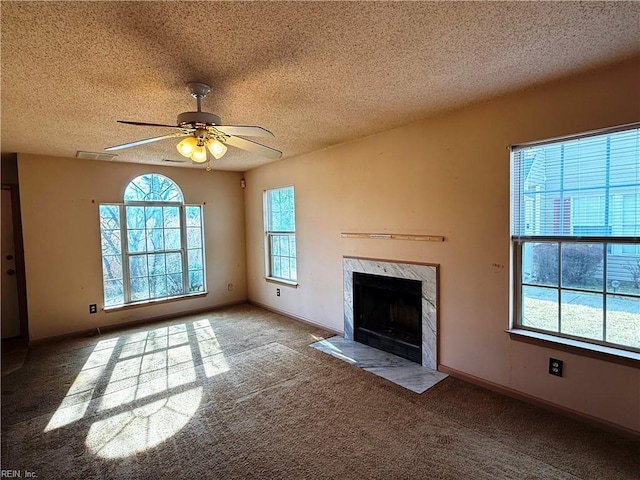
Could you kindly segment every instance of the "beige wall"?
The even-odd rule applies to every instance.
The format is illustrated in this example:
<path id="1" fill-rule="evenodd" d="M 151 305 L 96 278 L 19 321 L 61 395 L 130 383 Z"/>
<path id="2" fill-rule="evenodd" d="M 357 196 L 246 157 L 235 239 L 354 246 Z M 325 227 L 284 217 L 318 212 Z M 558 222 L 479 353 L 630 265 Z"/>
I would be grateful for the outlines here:
<path id="1" fill-rule="evenodd" d="M 20 154 L 18 162 L 24 241 L 30 339 L 38 339 L 100 327 L 211 307 L 218 305 L 242 301 L 247 298 L 245 253 L 244 202 L 240 185 L 241 173 L 209 171 L 205 170 L 36 156 Z M 187 203 L 205 203 L 204 212 L 208 295 L 150 306 L 129 308 L 107 313 L 101 310 L 103 304 L 98 207 L 100 203 L 122 202 L 123 190 L 132 178 L 147 172 L 160 173 L 172 179 L 181 187 Z M 99 313 L 90 315 L 87 308 L 92 303 L 98 304 Z M 228 281 L 234 284 L 233 292 L 226 289 Z"/>
<path id="2" fill-rule="evenodd" d="M 275 163 L 247 172 L 246 200 L 248 294 L 253 301 L 341 332 L 343 326 L 342 255 L 440 264 L 440 365 L 511 390 L 633 430 L 640 431 L 640 373 L 639 369 L 511 340 L 505 329 L 509 327 L 510 273 L 509 208 L 509 145 L 618 125 L 640 120 L 640 62 L 634 61 L 524 91 L 319 152 Z M 291 184 L 295 186 L 299 288 L 281 286 L 264 281 L 262 197 L 263 189 Z M 444 243 L 340 238 L 340 232 L 364 232 L 444 235 Z M 548 357 L 552 355 L 565 361 L 565 374 L 562 379 L 547 374 Z M 275 296 L 275 288 L 281 288 L 281 297 Z"/>

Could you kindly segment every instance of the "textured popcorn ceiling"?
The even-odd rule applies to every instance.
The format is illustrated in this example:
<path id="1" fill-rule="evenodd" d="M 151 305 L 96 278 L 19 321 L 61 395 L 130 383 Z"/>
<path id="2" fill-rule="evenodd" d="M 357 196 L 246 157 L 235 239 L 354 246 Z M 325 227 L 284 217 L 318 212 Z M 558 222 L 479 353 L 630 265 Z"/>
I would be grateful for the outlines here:
<path id="1" fill-rule="evenodd" d="M 203 110 L 219 115 L 225 124 L 262 125 L 276 135 L 265 143 L 284 151 L 284 159 L 403 125 L 435 113 L 640 54 L 640 2 L 183 2 L 2 2 L 1 71 L 1 153 L 17 152 L 72 157 L 79 151 L 101 152 L 108 146 L 169 133 L 166 129 L 116 124 L 116 119 L 175 124 L 178 113 L 195 109 L 195 102 L 186 91 L 185 82 L 198 81 L 212 85 L 212 93 L 203 101 Z M 176 140 L 171 139 L 118 152 L 117 161 L 164 164 L 163 159 L 182 160 L 175 148 Z M 225 158 L 212 162 L 212 168 L 244 171 L 270 162 L 265 159 L 230 147 Z"/>

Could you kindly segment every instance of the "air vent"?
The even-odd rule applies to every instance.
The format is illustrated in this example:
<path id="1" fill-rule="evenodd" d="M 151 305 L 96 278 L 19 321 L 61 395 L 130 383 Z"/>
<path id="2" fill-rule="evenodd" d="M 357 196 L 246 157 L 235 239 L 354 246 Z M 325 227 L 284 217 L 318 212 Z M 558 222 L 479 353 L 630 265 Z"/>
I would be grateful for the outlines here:
<path id="1" fill-rule="evenodd" d="M 95 160 L 109 161 L 114 159 L 118 154 L 101 153 L 81 151 L 77 151 L 76 158 Z"/>
<path id="2" fill-rule="evenodd" d="M 164 159 L 161 161 L 171 163 L 185 163 L 186 161 L 187 160 L 173 159 Z"/>

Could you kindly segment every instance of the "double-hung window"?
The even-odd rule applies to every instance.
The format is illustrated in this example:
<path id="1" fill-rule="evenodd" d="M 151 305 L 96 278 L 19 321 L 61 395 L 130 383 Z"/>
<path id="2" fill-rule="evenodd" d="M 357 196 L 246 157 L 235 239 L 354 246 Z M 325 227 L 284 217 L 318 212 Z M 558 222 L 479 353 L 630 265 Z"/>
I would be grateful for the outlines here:
<path id="1" fill-rule="evenodd" d="M 638 124 L 563 139 L 511 147 L 511 234 L 515 283 L 514 312 L 514 327 L 640 353 L 640 130 Z"/>
<path id="2" fill-rule="evenodd" d="M 297 277 L 295 219 L 295 198 L 293 186 L 266 190 L 264 194 L 264 207 L 265 221 L 266 265 L 267 277 L 289 283 L 296 283 Z"/>
<path id="3" fill-rule="evenodd" d="M 103 204 L 99 206 L 103 274 L 104 306 L 111 307 L 196 294 L 206 292 L 205 275 L 202 205 L 185 205 L 181 190 L 171 179 L 158 174 L 146 174 L 133 179 L 125 189 L 123 204 Z"/>

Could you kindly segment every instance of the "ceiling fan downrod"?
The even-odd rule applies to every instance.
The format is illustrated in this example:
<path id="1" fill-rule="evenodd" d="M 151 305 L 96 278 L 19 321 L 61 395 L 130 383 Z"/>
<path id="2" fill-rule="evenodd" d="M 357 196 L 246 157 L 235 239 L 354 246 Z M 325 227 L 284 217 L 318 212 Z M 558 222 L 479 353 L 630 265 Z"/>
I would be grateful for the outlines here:
<path id="1" fill-rule="evenodd" d="M 193 112 L 185 112 L 178 115 L 177 122 L 180 127 L 187 128 L 197 128 L 198 126 L 215 125 L 221 125 L 221 119 L 216 115 L 202 111 L 201 106 L 202 99 L 210 92 L 210 87 L 206 84 L 198 82 L 191 82 L 187 84 L 187 88 L 190 93 L 197 101 L 197 111 Z"/>
<path id="2" fill-rule="evenodd" d="M 191 94 L 197 101 L 197 112 L 201 112 L 201 102 L 204 97 L 210 92 L 210 87 L 206 84 L 198 82 L 187 82 L 187 88 Z"/>

